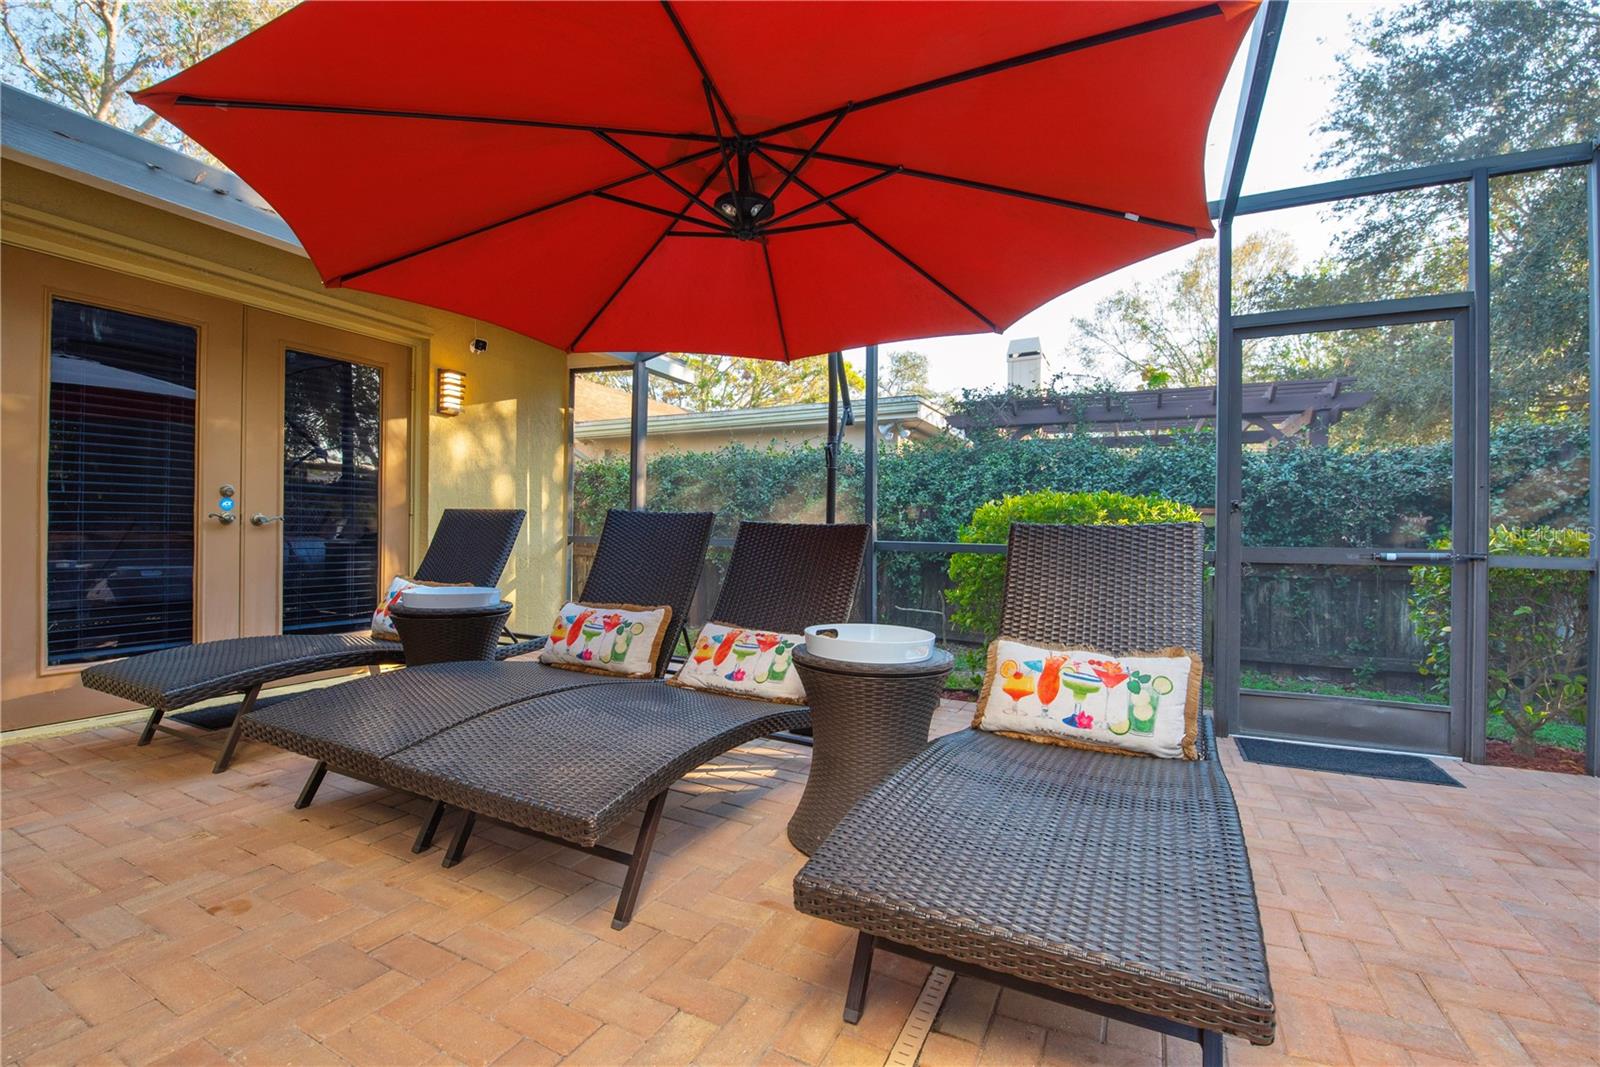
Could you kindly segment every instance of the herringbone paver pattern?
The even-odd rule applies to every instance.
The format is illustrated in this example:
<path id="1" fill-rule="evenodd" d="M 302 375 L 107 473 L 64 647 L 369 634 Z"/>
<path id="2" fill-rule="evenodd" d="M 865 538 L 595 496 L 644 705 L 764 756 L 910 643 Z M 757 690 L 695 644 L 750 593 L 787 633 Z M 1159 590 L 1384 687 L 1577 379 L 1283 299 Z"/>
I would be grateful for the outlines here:
<path id="1" fill-rule="evenodd" d="M 863 1023 L 850 1028 L 839 1021 L 852 934 L 792 911 L 789 884 L 802 861 L 783 836 L 808 766 L 805 751 L 763 742 L 713 762 L 673 791 L 637 920 L 620 933 L 608 925 L 621 868 L 499 828 L 481 829 L 464 863 L 449 871 L 408 851 L 423 805 L 406 797 L 333 777 L 312 809 L 291 810 L 307 761 L 254 744 L 227 775 L 211 776 L 208 752 L 167 739 L 136 749 L 131 726 L 8 745 L 3 751 L 3 1049 L 5 1061 L 28 1063 L 772 1063 L 882 1063 L 916 997 L 925 969 L 880 957 Z M 1454 767 L 1469 788 L 1455 790 L 1266 768 L 1227 757 L 1251 842 L 1281 1014 L 1281 1039 L 1267 1050 L 1230 1042 L 1232 1062 L 1590 1063 L 1600 1061 L 1600 788 L 1588 780 L 1501 769 Z M 1198 1063 L 1193 1047 L 972 982 L 957 981 L 922 1055 L 923 1064 Z M 960 725 L 965 708 L 943 711 L 941 726 Z"/>

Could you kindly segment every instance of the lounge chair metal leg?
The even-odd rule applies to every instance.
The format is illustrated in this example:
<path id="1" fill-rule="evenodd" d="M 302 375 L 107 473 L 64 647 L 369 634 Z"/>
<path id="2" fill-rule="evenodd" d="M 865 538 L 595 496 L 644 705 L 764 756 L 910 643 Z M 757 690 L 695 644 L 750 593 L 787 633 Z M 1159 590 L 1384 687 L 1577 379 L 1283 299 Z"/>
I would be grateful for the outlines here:
<path id="1" fill-rule="evenodd" d="M 645 811 L 628 866 L 612 925 L 614 929 L 623 929 L 631 921 L 654 838 L 666 800 L 668 790 L 664 790 L 650 800 Z"/>
<path id="2" fill-rule="evenodd" d="M 452 867 L 458 863 L 462 857 L 464 849 L 473 829 L 475 822 L 476 815 L 470 811 L 465 813 L 465 818 L 456 833 L 442 861 L 442 866 L 446 868 Z"/>
<path id="3" fill-rule="evenodd" d="M 1224 1048 L 1222 1036 L 1217 1030 L 1201 1030 L 1199 1034 L 1202 1054 L 1202 1067 L 1223 1067 L 1225 1060 Z"/>
<path id="4" fill-rule="evenodd" d="M 240 738 L 244 722 L 252 711 L 262 685 L 258 684 L 248 690 L 230 728 L 222 750 L 218 756 L 213 768 L 213 774 L 219 774 L 226 770 L 230 763 Z"/>
<path id="5" fill-rule="evenodd" d="M 858 1023 L 862 1015 L 875 946 L 876 936 L 861 932 L 858 937 L 851 976 L 849 982 L 843 1017 L 845 1022 L 852 1024 Z"/>
<path id="6" fill-rule="evenodd" d="M 446 807 L 443 801 L 435 801 L 428 817 L 420 829 L 412 848 L 413 854 L 420 854 L 432 847 L 434 839 Z"/>
<path id="7" fill-rule="evenodd" d="M 310 773 L 294 805 L 297 810 L 306 808 L 311 804 L 324 779 L 328 769 L 326 762 L 318 760 Z"/>
<path id="8" fill-rule="evenodd" d="M 153 738 L 155 732 L 164 715 L 162 710 L 153 708 L 150 715 L 137 743 L 138 746 L 144 746 L 149 744 Z"/>

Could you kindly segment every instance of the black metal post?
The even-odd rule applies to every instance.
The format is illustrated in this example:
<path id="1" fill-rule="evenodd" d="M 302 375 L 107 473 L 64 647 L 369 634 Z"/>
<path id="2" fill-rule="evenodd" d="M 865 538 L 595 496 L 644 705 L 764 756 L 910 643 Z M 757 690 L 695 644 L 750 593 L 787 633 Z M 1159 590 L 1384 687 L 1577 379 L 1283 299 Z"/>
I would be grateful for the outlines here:
<path id="1" fill-rule="evenodd" d="M 645 450 L 648 422 L 649 372 L 641 353 L 633 353 L 635 358 L 632 368 L 632 385 L 630 431 L 630 453 L 629 508 L 638 511 L 645 506 L 647 487 L 646 483 L 647 465 Z"/>
<path id="2" fill-rule="evenodd" d="M 877 490 L 879 371 L 879 349 L 877 345 L 868 345 L 865 350 L 865 396 L 863 520 L 867 527 L 865 609 L 867 622 L 875 624 L 878 620 L 877 502 Z"/>
<path id="3" fill-rule="evenodd" d="M 1463 688 L 1466 736 L 1463 757 L 1469 762 L 1482 763 L 1486 757 L 1488 620 L 1488 454 L 1490 351 L 1490 193 L 1488 169 L 1480 168 L 1473 173 L 1470 186 L 1468 229 L 1469 285 L 1473 298 L 1470 314 L 1471 356 L 1465 381 L 1456 382 L 1463 398 L 1455 404 L 1457 417 L 1467 417 L 1467 470 L 1455 472 L 1468 478 L 1468 485 L 1455 487 L 1459 516 L 1465 525 L 1456 527 L 1451 534 L 1456 552 L 1468 558 L 1455 566 L 1465 572 L 1463 582 L 1453 583 L 1453 589 L 1462 588 L 1466 598 L 1466 634 L 1460 636 L 1462 656 L 1452 658 L 1451 671 L 1466 671 Z"/>
<path id="4" fill-rule="evenodd" d="M 1589 429 L 1590 442 L 1589 497 L 1590 559 L 1597 569 L 1591 570 L 1589 580 L 1587 713 L 1586 718 L 1585 767 L 1589 776 L 1600 774 L 1600 686 L 1596 685 L 1595 671 L 1600 665 L 1600 148 L 1592 154 L 1588 167 L 1588 245 Z"/>
<path id="5" fill-rule="evenodd" d="M 1234 334 L 1231 300 L 1232 219 L 1223 217 L 1218 224 L 1218 317 L 1216 446 L 1215 549 L 1213 576 L 1213 660 L 1214 726 L 1218 736 L 1228 736 L 1237 720 L 1240 697 L 1239 629 L 1241 613 L 1242 566 L 1240 559 L 1242 540 L 1242 497 L 1240 448 L 1242 393 L 1242 352 Z"/>
<path id="6" fill-rule="evenodd" d="M 842 352 L 835 351 L 828 354 L 828 393 L 827 436 L 824 452 L 826 468 L 826 487 L 825 520 L 828 524 L 836 523 L 837 501 L 837 447 L 841 437 L 839 422 L 839 385 L 842 375 Z"/>

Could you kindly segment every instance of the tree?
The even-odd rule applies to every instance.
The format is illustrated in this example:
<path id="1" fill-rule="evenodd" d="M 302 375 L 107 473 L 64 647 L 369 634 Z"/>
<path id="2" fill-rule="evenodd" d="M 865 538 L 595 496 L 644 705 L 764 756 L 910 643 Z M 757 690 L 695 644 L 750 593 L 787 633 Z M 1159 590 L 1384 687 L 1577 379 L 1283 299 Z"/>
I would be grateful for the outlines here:
<path id="1" fill-rule="evenodd" d="M 688 382 L 651 374 L 649 387 L 652 398 L 693 411 L 734 410 L 826 401 L 828 396 L 828 365 L 825 356 L 809 357 L 786 363 L 762 359 L 682 353 L 667 353 L 689 369 Z M 847 364 L 846 375 L 853 397 L 864 395 L 865 379 Z M 627 388 L 632 375 L 622 372 L 598 374 L 597 379 L 620 388 Z"/>
<path id="2" fill-rule="evenodd" d="M 201 60 L 292 6 L 289 0 L 0 0 L 0 21 L 9 45 L 0 72 L 7 81 L 108 123 L 209 160 L 210 156 L 174 127 L 130 101 L 128 94 L 157 82 Z"/>
<path id="3" fill-rule="evenodd" d="M 1360 174 L 1592 140 L 1600 134 L 1600 4 L 1593 0 L 1544 0 L 1538 3 L 1504 3 L 1491 0 L 1421 0 L 1395 8 L 1381 8 L 1355 26 L 1356 46 L 1342 54 L 1333 106 L 1320 129 L 1332 139 L 1318 165 Z M 1496 361 L 1493 402 L 1499 416 L 1538 417 L 1563 413 L 1585 392 L 1585 209 L 1582 172 L 1569 169 L 1492 180 L 1491 344 Z M 1465 197 L 1460 186 L 1348 201 L 1331 210 L 1346 224 L 1322 287 L 1323 302 L 1369 299 L 1466 288 Z M 1412 366 L 1436 382 L 1442 376 L 1431 353 Z M 1432 398 L 1434 408 L 1447 403 L 1448 393 Z"/>
<path id="4" fill-rule="evenodd" d="M 887 368 L 879 368 L 879 396 L 929 396 L 931 392 L 929 381 L 929 361 L 925 354 L 911 350 L 889 352 Z"/>
<path id="5" fill-rule="evenodd" d="M 1217 352 L 1217 265 L 1214 245 L 1197 248 L 1185 263 L 1150 283 L 1137 283 L 1098 302 L 1091 316 L 1074 320 L 1075 336 L 1068 353 L 1089 366 L 1101 367 L 1112 380 L 1132 375 L 1150 387 L 1215 385 Z M 1274 295 L 1288 290 L 1297 276 L 1298 262 L 1290 240 L 1280 232 L 1268 231 L 1241 239 L 1234 251 L 1234 301 L 1241 310 L 1274 306 Z M 1286 351 L 1294 347 L 1284 343 L 1276 347 Z"/>

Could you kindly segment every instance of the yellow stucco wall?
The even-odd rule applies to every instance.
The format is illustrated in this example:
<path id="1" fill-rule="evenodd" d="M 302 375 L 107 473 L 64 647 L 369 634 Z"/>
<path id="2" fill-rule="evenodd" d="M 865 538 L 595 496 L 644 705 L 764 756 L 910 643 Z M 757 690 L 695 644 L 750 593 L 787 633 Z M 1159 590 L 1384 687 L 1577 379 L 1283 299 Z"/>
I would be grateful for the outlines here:
<path id="1" fill-rule="evenodd" d="M 451 313 L 350 290 L 324 290 L 306 257 L 8 159 L 0 163 L 0 242 L 407 346 L 412 354 L 410 481 L 412 563 L 421 551 L 442 509 L 460 507 L 524 507 L 528 519 L 501 586 L 517 606 L 512 622 L 519 630 L 541 630 L 565 593 L 565 463 L 568 381 L 564 353 L 528 338 Z M 128 705 L 109 705 L 75 687 L 75 678 L 43 679 L 18 689 L 19 679 L 5 677 L 7 727 L 99 714 Z M 436 371 L 442 366 L 463 371 L 468 376 L 462 415 L 450 419 L 432 413 Z M 7 490 L 37 478 L 42 466 L 38 445 L 8 448 L 3 463 Z M 10 496 L 2 521 L 43 525 L 38 505 L 18 505 L 26 497 Z M 39 351 L 1 352 L 10 370 L 39 363 Z M 22 715 L 13 706 L 16 695 L 55 698 Z M 36 559 L 6 559 L 4 568 L 37 567 Z M 484 354 L 469 352 L 472 337 L 483 337 L 490 345 Z M 7 433 L 8 443 L 28 438 Z"/>

